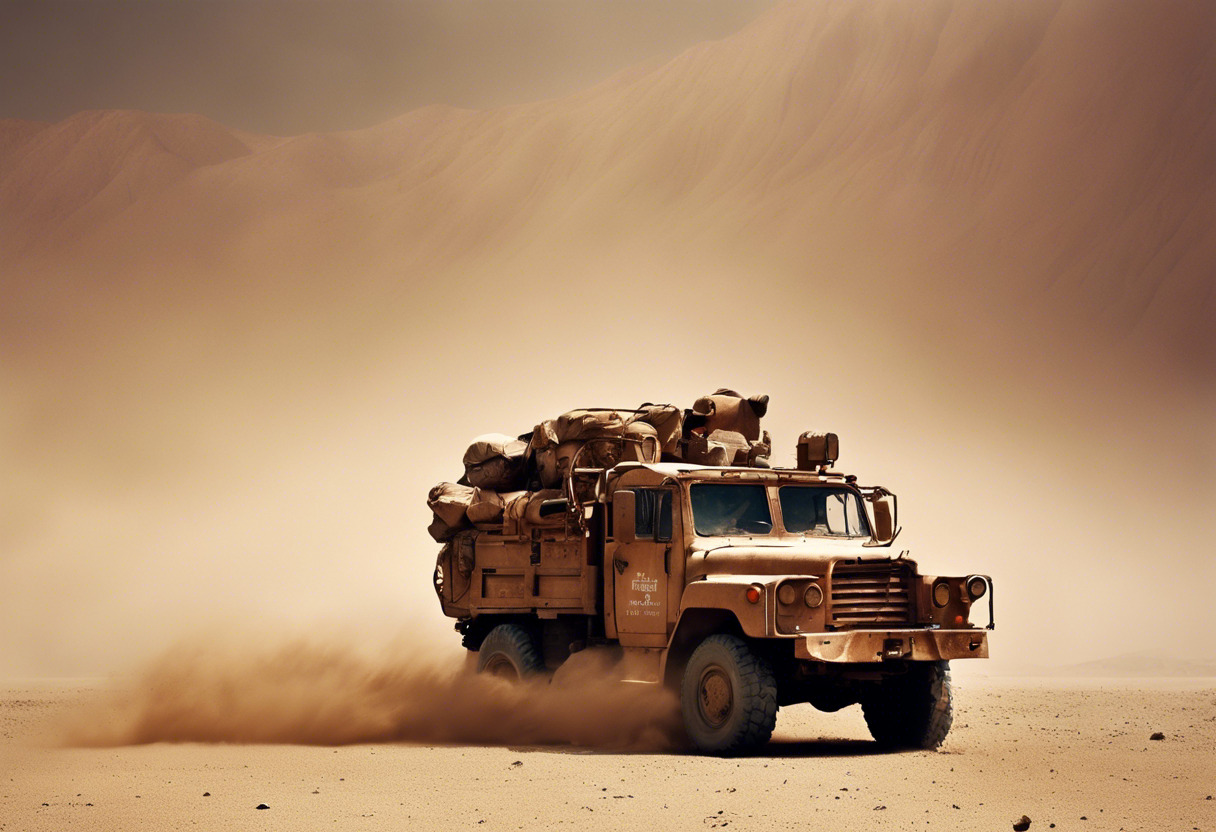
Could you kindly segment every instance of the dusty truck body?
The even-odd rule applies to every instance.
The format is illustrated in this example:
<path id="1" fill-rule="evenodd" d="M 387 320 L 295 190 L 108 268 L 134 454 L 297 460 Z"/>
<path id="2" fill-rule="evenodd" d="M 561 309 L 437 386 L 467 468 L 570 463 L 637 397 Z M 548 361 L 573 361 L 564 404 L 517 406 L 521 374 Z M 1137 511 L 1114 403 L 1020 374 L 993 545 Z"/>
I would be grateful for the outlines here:
<path id="1" fill-rule="evenodd" d="M 454 536 L 441 552 L 434 579 L 441 602 L 483 670 L 516 677 L 555 669 L 580 649 L 597 648 L 618 652 L 625 679 L 669 686 L 679 692 L 685 728 L 698 750 L 737 754 L 769 739 L 778 707 L 807 702 L 827 712 L 860 703 L 874 738 L 888 746 L 934 748 L 946 737 L 952 714 L 948 661 L 988 656 L 992 590 L 988 576 L 945 577 L 922 575 L 914 561 L 891 553 L 896 527 L 895 497 L 884 489 L 859 487 L 854 478 L 831 470 L 824 434 L 799 445 L 799 469 L 703 466 L 681 462 L 625 462 L 606 469 L 570 469 L 562 491 L 538 495 L 496 523 L 476 524 Z M 986 628 L 970 622 L 975 606 L 985 607 Z"/>

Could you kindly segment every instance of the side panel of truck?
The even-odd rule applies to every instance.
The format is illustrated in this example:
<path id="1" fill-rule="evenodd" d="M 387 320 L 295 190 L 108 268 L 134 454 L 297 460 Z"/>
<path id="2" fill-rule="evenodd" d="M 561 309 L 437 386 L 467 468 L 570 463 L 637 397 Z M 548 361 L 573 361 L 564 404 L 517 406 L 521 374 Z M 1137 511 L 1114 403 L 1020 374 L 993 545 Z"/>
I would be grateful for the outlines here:
<path id="1" fill-rule="evenodd" d="M 587 535 L 570 534 L 557 530 L 535 539 L 524 537 L 506 537 L 489 533 L 479 534 L 476 541 L 476 555 L 470 590 L 470 610 L 478 614 L 519 612 L 597 614 L 597 589 L 600 568 L 592 553 L 597 549 Z"/>

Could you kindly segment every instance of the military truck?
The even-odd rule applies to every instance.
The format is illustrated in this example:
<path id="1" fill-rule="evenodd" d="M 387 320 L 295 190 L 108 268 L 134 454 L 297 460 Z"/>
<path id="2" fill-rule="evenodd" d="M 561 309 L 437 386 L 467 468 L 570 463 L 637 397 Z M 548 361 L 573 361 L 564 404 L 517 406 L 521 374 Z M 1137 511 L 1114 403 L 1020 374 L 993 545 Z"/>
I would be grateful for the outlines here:
<path id="1" fill-rule="evenodd" d="M 677 454 L 629 453 L 629 444 L 645 442 L 619 434 L 586 443 L 620 443 L 605 467 L 581 467 L 577 451 L 562 472 L 561 488 L 523 492 L 505 500 L 501 519 L 469 524 L 448 536 L 433 576 L 438 597 L 482 671 L 517 678 L 554 671 L 574 653 L 593 648 L 617 653 L 623 678 L 667 686 L 678 691 L 684 726 L 693 746 L 702 752 L 726 755 L 748 752 L 770 739 L 778 707 L 805 702 L 829 713 L 859 703 L 872 736 L 885 747 L 934 749 L 942 743 L 953 721 L 949 660 L 988 657 L 988 630 L 993 628 L 992 580 L 983 574 L 948 577 L 921 574 L 915 561 L 891 549 L 898 532 L 896 496 L 882 487 L 859 485 L 855 477 L 833 469 L 840 445 L 835 434 L 807 432 L 797 442 L 797 468 L 770 468 L 754 454 L 740 450 L 729 465 L 704 465 L 671 458 Z M 971 623 L 973 611 L 987 597 L 986 625 Z M 681 441 L 707 442 L 682 430 Z"/>

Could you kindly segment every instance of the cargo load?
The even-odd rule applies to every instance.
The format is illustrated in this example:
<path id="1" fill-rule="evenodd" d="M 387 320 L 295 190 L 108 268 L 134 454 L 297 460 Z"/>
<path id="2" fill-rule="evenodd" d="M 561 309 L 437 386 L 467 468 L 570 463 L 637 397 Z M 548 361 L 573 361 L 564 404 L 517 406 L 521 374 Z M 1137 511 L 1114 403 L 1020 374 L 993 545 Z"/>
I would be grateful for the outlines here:
<path id="1" fill-rule="evenodd" d="M 550 492 L 549 501 L 570 495 L 583 500 L 592 496 L 585 484 L 571 484 L 571 473 L 576 469 L 606 470 L 624 462 L 651 464 L 661 461 L 683 461 L 701 465 L 767 467 L 771 449 L 767 433 L 760 430 L 759 421 L 767 409 L 768 396 L 744 398 L 733 390 L 723 389 L 698 399 L 688 411 L 672 404 L 645 403 L 636 409 L 592 408 L 575 409 L 536 424 L 531 432 L 518 437 L 502 433 L 489 433 L 474 438 L 462 458 L 464 473 L 456 483 L 442 483 L 433 488 L 427 500 L 434 515 L 429 531 L 437 541 L 445 542 L 470 525 L 481 528 L 540 521 L 539 508 L 532 495 Z M 542 526 L 555 523 L 546 519 Z"/>

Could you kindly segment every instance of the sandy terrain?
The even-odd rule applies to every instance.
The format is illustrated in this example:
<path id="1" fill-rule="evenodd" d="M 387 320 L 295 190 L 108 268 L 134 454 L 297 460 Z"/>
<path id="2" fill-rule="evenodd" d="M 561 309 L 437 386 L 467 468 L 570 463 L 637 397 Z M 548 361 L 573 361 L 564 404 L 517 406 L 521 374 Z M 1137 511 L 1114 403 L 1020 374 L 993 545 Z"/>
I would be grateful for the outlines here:
<path id="1" fill-rule="evenodd" d="M 359 744 L 336 747 L 294 745 L 158 744 L 104 748 L 55 748 L 33 737 L 79 707 L 88 685 L 9 684 L 0 703 L 3 734 L 0 828 L 7 830 L 64 829 L 235 829 L 572 828 L 905 829 L 1007 829 L 1025 813 L 1036 830 L 1216 830 L 1216 680 L 1037 681 L 965 678 L 958 685 L 955 727 L 940 752 L 876 753 L 856 707 L 831 716 L 803 706 L 781 712 L 774 740 L 756 757 L 726 760 L 662 753 L 623 753 L 568 746 Z"/>

